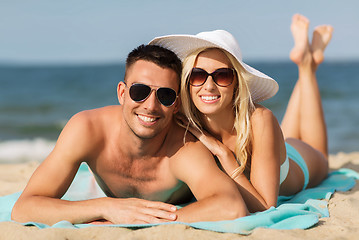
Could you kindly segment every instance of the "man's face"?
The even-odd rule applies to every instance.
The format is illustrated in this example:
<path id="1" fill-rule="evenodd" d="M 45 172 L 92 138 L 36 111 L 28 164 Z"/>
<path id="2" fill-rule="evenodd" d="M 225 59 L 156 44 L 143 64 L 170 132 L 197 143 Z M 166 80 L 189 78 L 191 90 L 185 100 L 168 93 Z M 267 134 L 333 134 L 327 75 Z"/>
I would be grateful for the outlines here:
<path id="1" fill-rule="evenodd" d="M 151 139 L 161 133 L 166 133 L 166 131 L 172 122 L 173 115 L 178 109 L 179 103 L 179 99 L 170 107 L 163 106 L 158 100 L 156 96 L 156 91 L 152 91 L 149 97 L 145 100 L 141 102 L 136 102 L 132 100 L 129 94 L 129 89 L 134 83 L 148 85 L 155 89 L 162 87 L 173 88 L 177 93 L 179 87 L 176 72 L 167 68 L 163 68 L 149 61 L 139 60 L 130 67 L 127 72 L 126 85 L 124 83 L 120 83 L 118 89 L 119 101 L 123 108 L 123 117 L 128 126 L 137 137 L 144 139 Z"/>

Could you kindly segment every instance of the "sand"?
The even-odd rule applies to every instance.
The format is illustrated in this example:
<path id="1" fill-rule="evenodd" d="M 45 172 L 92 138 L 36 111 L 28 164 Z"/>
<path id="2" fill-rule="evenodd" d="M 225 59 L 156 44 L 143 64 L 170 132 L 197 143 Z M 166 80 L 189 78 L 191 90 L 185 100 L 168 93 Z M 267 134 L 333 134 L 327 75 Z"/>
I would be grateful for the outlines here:
<path id="1" fill-rule="evenodd" d="M 359 185 L 357 181 L 356 186 L 351 190 L 347 192 L 336 192 L 329 201 L 329 207 L 330 217 L 320 219 L 319 223 L 311 228 L 306 230 L 297 229 L 291 230 L 273 230 L 260 228 L 255 230 L 251 235 L 245 236 L 237 234 L 223 233 L 194 229 L 180 224 L 176 225 L 159 226 L 149 228 L 134 230 L 124 228 L 102 227 L 93 227 L 82 229 L 38 229 L 35 227 L 26 227 L 13 222 L 0 222 L 0 240 L 4 239 L 9 240 L 14 239 L 18 240 L 25 239 L 44 239 L 48 240 L 55 239 L 154 239 L 158 240 L 165 239 L 190 239 L 209 240 L 213 239 L 217 240 L 228 239 L 359 239 Z M 12 164 L 0 164 L 0 196 L 7 195 L 22 190 L 25 186 L 32 173 L 38 165 L 37 161 L 32 163 Z M 343 167 L 352 169 L 359 172 L 359 152 L 351 153 L 339 153 L 335 155 L 331 155 L 329 159 L 331 171 Z"/>

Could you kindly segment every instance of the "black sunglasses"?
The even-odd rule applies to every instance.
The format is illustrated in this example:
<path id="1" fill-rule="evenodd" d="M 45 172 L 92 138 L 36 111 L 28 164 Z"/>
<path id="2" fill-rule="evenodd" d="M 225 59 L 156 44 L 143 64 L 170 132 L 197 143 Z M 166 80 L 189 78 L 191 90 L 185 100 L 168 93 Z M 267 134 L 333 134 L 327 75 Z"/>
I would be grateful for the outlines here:
<path id="1" fill-rule="evenodd" d="M 163 105 L 167 107 L 168 107 L 172 106 L 175 102 L 177 98 L 177 94 L 175 90 L 174 89 L 165 87 L 153 88 L 147 85 L 138 83 L 136 83 L 131 85 L 129 89 L 129 93 L 132 100 L 136 102 L 142 102 L 146 100 L 150 95 L 152 91 L 156 91 L 156 96 L 159 102 Z"/>
<path id="2" fill-rule="evenodd" d="M 190 85 L 195 86 L 202 86 L 207 80 L 209 75 L 210 76 L 211 76 L 213 80 L 218 86 L 225 87 L 231 85 L 234 79 L 235 74 L 235 70 L 231 68 L 220 68 L 211 73 L 209 73 L 206 71 L 200 68 L 193 68 L 189 77 L 189 81 Z"/>

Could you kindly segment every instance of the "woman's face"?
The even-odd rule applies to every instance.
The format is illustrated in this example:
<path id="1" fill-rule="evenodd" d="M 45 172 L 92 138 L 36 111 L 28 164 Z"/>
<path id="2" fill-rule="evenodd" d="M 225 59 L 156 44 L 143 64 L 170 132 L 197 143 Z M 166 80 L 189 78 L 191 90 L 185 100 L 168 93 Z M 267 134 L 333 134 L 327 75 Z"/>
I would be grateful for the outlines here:
<path id="1" fill-rule="evenodd" d="M 204 84 L 200 86 L 194 86 L 190 85 L 190 92 L 191 98 L 194 104 L 200 112 L 208 116 L 218 114 L 225 113 L 229 111 L 233 112 L 233 101 L 234 89 L 236 85 L 236 74 L 234 74 L 234 78 L 233 82 L 229 86 L 223 87 L 217 85 L 213 80 L 212 76 L 209 76 Z M 200 68 L 204 70 L 209 73 L 212 73 L 218 69 L 223 68 L 233 68 L 230 61 L 227 57 L 221 50 L 217 49 L 211 49 L 203 52 L 199 54 L 195 62 L 194 68 Z"/>

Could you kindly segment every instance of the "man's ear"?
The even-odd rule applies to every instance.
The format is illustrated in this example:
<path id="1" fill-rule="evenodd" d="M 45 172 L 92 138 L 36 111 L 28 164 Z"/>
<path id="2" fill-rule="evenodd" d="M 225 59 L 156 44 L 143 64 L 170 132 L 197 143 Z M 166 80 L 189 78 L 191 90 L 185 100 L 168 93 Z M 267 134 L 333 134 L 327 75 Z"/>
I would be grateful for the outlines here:
<path id="1" fill-rule="evenodd" d="M 121 105 L 123 105 L 124 101 L 124 97 L 125 91 L 126 86 L 124 82 L 121 81 L 121 83 L 120 81 L 117 87 L 117 92 L 118 100 Z"/>

